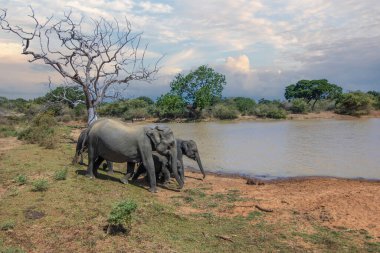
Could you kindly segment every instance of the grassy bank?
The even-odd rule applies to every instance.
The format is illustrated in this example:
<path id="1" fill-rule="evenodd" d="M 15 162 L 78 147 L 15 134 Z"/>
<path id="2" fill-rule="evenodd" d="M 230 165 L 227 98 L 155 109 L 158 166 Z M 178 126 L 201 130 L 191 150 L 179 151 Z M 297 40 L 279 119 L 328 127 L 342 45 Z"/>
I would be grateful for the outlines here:
<path id="1" fill-rule="evenodd" d="M 184 190 L 178 192 L 161 188 L 159 194 L 152 194 L 147 191 L 143 179 L 134 185 L 123 185 L 117 181 L 123 175 L 117 172 L 110 176 L 105 172 L 101 172 L 100 179 L 89 179 L 82 175 L 86 168 L 78 165 L 74 166 L 70 164 L 74 151 L 74 145 L 66 134 L 62 136 L 56 149 L 45 149 L 34 144 L 24 144 L 12 138 L 2 138 L 2 146 L 7 146 L 7 142 L 12 143 L 9 149 L 4 148 L 0 150 L 0 252 L 14 252 L 18 249 L 28 252 L 156 252 L 271 252 L 276 251 L 289 252 L 300 251 L 380 252 L 379 240 L 364 230 L 340 228 L 329 228 L 315 220 L 310 220 L 308 227 L 299 222 L 297 214 L 283 221 L 274 219 L 276 212 L 264 212 L 254 208 L 247 213 L 230 212 L 236 208 L 258 200 L 253 197 L 248 197 L 232 187 L 221 191 L 210 189 L 216 186 L 198 180 L 189 178 Z M 133 217 L 132 230 L 129 235 L 108 236 L 104 231 L 109 213 L 114 203 L 127 199 L 133 200 L 139 205 Z M 66 180 L 57 180 L 60 171 L 67 169 Z M 43 190 L 35 190 L 36 184 L 45 181 Z M 124 165 L 117 165 L 116 170 L 125 172 Z"/>

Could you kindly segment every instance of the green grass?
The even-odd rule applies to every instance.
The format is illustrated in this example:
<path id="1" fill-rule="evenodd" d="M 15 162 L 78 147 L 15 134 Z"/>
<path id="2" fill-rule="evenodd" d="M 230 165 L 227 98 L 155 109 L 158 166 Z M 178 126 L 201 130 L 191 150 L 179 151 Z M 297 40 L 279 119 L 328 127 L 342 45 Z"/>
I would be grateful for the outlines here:
<path id="1" fill-rule="evenodd" d="M 181 192 L 175 193 L 169 204 L 162 202 L 157 196 L 137 185 L 123 185 L 116 180 L 124 175 L 119 173 L 109 176 L 104 172 L 99 170 L 102 179 L 89 179 L 83 175 L 87 167 L 78 165 L 72 166 L 71 162 L 74 152 L 74 145 L 61 138 L 56 149 L 46 149 L 35 144 L 22 145 L 3 154 L 0 161 L 0 184 L 3 191 L 0 200 L 0 210 L 0 224 L 14 220 L 13 229 L 6 231 L 0 228 L 0 252 L 31 252 L 55 252 L 59 249 L 69 249 L 74 252 L 199 252 L 315 252 L 379 252 L 380 245 L 367 234 L 353 231 L 331 229 L 317 226 L 311 231 L 304 231 L 302 225 L 297 224 L 269 223 L 265 219 L 276 213 L 266 214 L 254 210 L 245 217 L 221 217 L 217 213 L 231 210 L 242 201 L 245 201 L 240 192 L 235 190 L 212 194 L 206 189 L 186 189 Z M 128 235 L 109 236 L 103 231 L 108 222 L 108 218 L 114 204 L 126 199 L 130 200 L 138 205 L 131 221 L 132 229 Z M 29 187 L 15 184 L 15 178 L 19 175 L 24 175 L 34 184 L 39 180 L 49 178 L 54 178 L 55 173 L 63 168 L 67 168 L 66 180 L 48 184 L 48 190 L 41 193 L 32 192 Z M 185 214 L 180 211 L 183 205 L 198 209 L 196 214 Z M 33 211 L 44 213 L 43 217 L 32 219 L 26 217 L 26 213 Z M 125 172 L 125 164 L 117 164 L 114 170 Z M 229 237 L 231 241 L 220 239 Z M 64 235 L 63 241 L 60 235 Z"/>

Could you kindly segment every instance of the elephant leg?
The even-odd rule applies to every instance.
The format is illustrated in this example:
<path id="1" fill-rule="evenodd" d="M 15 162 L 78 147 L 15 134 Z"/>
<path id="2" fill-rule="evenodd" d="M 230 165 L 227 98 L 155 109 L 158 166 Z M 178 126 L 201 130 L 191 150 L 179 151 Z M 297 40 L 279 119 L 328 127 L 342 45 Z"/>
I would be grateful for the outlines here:
<path id="1" fill-rule="evenodd" d="M 142 152 L 142 162 L 145 168 L 146 168 L 147 174 L 149 178 L 150 186 L 149 191 L 152 192 L 157 193 L 156 182 L 156 177 L 154 163 L 152 155 L 148 155 Z"/>
<path id="2" fill-rule="evenodd" d="M 145 172 L 146 172 L 146 170 L 143 164 L 141 162 L 137 169 L 132 178 L 132 181 L 136 181 L 141 174 Z"/>
<path id="3" fill-rule="evenodd" d="M 93 174 L 94 164 L 98 157 L 93 148 L 91 147 L 89 147 L 88 152 L 88 167 L 86 175 L 87 177 L 94 178 L 94 172 Z"/>
<path id="4" fill-rule="evenodd" d="M 177 166 L 180 177 L 183 182 L 185 181 L 184 170 L 183 162 L 183 158 L 181 157 L 178 161 L 178 162 Z"/>
<path id="5" fill-rule="evenodd" d="M 128 180 L 132 177 L 134 173 L 135 163 L 131 162 L 128 162 L 127 165 L 127 170 L 126 175 L 122 178 L 120 180 L 122 183 L 127 184 L 128 184 Z"/>
<path id="6" fill-rule="evenodd" d="M 99 167 L 104 160 L 105 159 L 99 156 L 96 160 L 93 166 L 93 173 L 95 176 L 96 178 L 98 175 L 98 173 L 97 172 Z"/>
<path id="7" fill-rule="evenodd" d="M 109 161 L 106 161 L 107 163 L 108 172 L 106 173 L 110 174 L 114 174 L 113 165 L 113 163 Z"/>

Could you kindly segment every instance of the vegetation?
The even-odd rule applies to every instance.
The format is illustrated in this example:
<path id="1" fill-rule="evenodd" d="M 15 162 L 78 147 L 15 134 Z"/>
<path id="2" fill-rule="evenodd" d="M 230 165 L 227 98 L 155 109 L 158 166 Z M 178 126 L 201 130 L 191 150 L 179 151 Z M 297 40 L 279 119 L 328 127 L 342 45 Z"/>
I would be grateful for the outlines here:
<path id="1" fill-rule="evenodd" d="M 309 108 L 309 107 L 305 100 L 303 99 L 294 99 L 291 104 L 290 108 L 289 108 L 292 113 L 299 114 L 304 114 L 308 112 Z"/>
<path id="2" fill-rule="evenodd" d="M 46 179 L 39 179 L 35 180 L 32 184 L 32 191 L 37 192 L 47 191 L 48 187 L 49 187 L 48 182 Z"/>
<path id="3" fill-rule="evenodd" d="M 31 7 L 30 20 L 30 29 L 9 23 L 9 12 L 5 9 L 0 9 L 0 27 L 6 32 L 10 33 L 19 39 L 23 49 L 22 54 L 29 56 L 31 62 L 43 62 L 61 75 L 65 81 L 65 86 L 75 86 L 70 90 L 75 91 L 79 86 L 83 93 L 88 116 L 88 124 L 97 118 L 96 109 L 106 96 L 117 96 L 121 85 L 127 85 L 134 80 L 150 80 L 157 71 L 156 64 L 152 70 L 144 64 L 145 49 L 139 49 L 141 33 L 132 35 L 131 25 L 128 21 L 122 25 L 115 19 L 111 21 L 98 17 L 83 17 L 79 18 L 70 11 L 61 17 L 57 15 L 51 17 L 48 22 L 41 20 L 35 15 L 34 11 Z M 78 95 L 65 92 L 65 87 L 57 92 L 67 101 L 70 95 Z M 72 105 L 78 101 L 71 101 Z M 54 92 L 50 94 L 55 98 Z"/>
<path id="4" fill-rule="evenodd" d="M 320 80 L 301 80 L 294 84 L 289 85 L 285 89 L 285 98 L 288 100 L 299 98 L 307 100 L 308 105 L 313 99 L 314 101 L 311 108 L 313 111 L 315 106 L 316 102 L 322 99 L 334 99 L 339 97 L 342 92 L 342 88 L 334 84 L 330 84 L 325 78 Z"/>
<path id="5" fill-rule="evenodd" d="M 232 107 L 229 107 L 225 105 L 221 104 L 217 104 L 213 109 L 213 116 L 216 118 L 224 120 L 225 119 L 234 119 L 238 117 L 238 113 L 237 110 Z"/>
<path id="6" fill-rule="evenodd" d="M 160 96 L 157 100 L 156 106 L 157 116 L 160 118 L 171 118 L 184 117 L 185 113 L 185 108 L 186 104 L 180 96 L 171 94 L 167 94 Z"/>
<path id="7" fill-rule="evenodd" d="M 34 118 L 29 126 L 25 129 L 19 133 L 18 138 L 26 141 L 29 143 L 35 143 L 40 145 L 46 148 L 55 148 L 58 141 L 57 121 L 52 114 L 48 113 L 41 113 Z"/>
<path id="8" fill-rule="evenodd" d="M 5 231 L 10 230 L 14 228 L 16 224 L 14 220 L 8 220 L 6 221 L 5 221 L 1 223 L 0 224 L 0 230 L 1 230 Z"/>
<path id="9" fill-rule="evenodd" d="M 119 228 L 123 228 L 127 230 L 128 233 L 131 229 L 132 219 L 132 214 L 136 211 L 137 207 L 137 204 L 132 200 L 126 200 L 121 202 L 120 202 L 115 205 L 114 206 L 111 211 L 108 218 L 109 225 L 107 231 L 109 234 L 113 232 L 111 227 L 116 227 L 120 230 L 123 230 Z"/>
<path id="10" fill-rule="evenodd" d="M 67 175 L 68 171 L 67 168 L 62 169 L 58 170 L 54 173 L 54 179 L 58 181 L 62 180 L 66 180 Z"/>
<path id="11" fill-rule="evenodd" d="M 233 99 L 233 100 L 236 106 L 236 107 L 242 115 L 252 115 L 254 112 L 254 110 L 253 110 L 256 104 L 256 103 L 253 99 L 244 97 L 237 97 Z"/>
<path id="12" fill-rule="evenodd" d="M 225 76 L 221 74 L 216 72 L 211 68 L 205 65 L 202 65 L 195 70 L 186 75 L 181 74 L 177 74 L 174 79 L 170 84 L 171 89 L 170 93 L 178 96 L 182 98 L 187 104 L 191 105 L 193 109 L 200 109 L 200 110 L 212 105 L 218 99 L 222 98 L 222 92 L 226 83 Z"/>
<path id="13" fill-rule="evenodd" d="M 27 180 L 27 176 L 22 174 L 21 175 L 17 175 L 15 178 L 15 183 L 16 181 L 19 185 L 23 185 L 26 184 Z"/>
<path id="14" fill-rule="evenodd" d="M 340 97 L 337 101 L 336 107 L 336 111 L 341 114 L 345 114 L 357 116 L 369 114 L 370 110 L 372 109 L 375 102 L 373 95 L 366 93 L 365 93 L 358 91 L 354 91 L 356 92 L 351 92 L 343 94 Z"/>

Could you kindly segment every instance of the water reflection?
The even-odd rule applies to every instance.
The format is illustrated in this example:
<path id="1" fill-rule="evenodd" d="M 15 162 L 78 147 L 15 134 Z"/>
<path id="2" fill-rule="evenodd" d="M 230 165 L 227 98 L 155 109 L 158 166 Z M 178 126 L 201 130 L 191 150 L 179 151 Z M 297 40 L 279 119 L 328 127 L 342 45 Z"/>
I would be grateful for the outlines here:
<path id="1" fill-rule="evenodd" d="M 364 120 L 328 120 L 249 122 L 219 123 L 206 123 L 169 124 L 177 138 L 192 139 L 197 142 L 205 169 L 209 171 L 218 171 L 230 173 L 239 173 L 254 176 L 279 177 L 306 176 L 316 175 L 345 177 L 352 178 L 359 177 L 380 179 L 380 119 L 368 119 Z M 196 164 L 187 159 L 185 163 L 197 168 Z"/>

